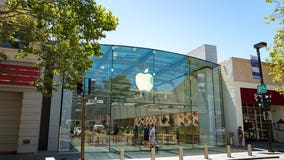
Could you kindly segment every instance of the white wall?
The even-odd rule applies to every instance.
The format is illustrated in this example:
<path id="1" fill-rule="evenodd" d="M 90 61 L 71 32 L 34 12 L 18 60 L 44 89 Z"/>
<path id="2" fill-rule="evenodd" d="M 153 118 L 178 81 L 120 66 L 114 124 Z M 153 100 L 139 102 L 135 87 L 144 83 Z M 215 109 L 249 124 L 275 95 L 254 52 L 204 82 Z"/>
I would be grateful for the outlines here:
<path id="1" fill-rule="evenodd" d="M 22 110 L 19 134 L 18 144 L 18 148 L 17 152 L 20 153 L 26 153 L 33 152 L 33 153 L 37 152 L 38 148 L 38 143 L 40 126 L 41 108 L 42 100 L 42 96 L 40 93 L 33 91 L 27 91 L 29 92 L 24 91 L 23 98 L 22 106 Z M 24 144 L 23 141 L 25 139 L 30 139 L 31 144 Z"/>
<path id="2" fill-rule="evenodd" d="M 36 153 L 38 149 L 39 133 L 40 125 L 41 109 L 42 95 L 36 91 L 33 87 L 29 87 L 13 86 L 5 85 L 1 86 L 0 84 L 0 89 L 1 91 L 22 92 L 23 94 L 22 107 L 20 119 L 20 124 L 18 136 L 18 142 L 17 153 Z M 30 140 L 30 144 L 25 144 L 24 145 L 23 140 Z"/>
<path id="3" fill-rule="evenodd" d="M 236 102 L 237 96 L 236 94 L 238 93 L 236 90 L 234 82 L 233 72 L 232 59 L 230 59 L 221 63 L 222 86 L 223 90 L 224 113 L 225 117 L 225 124 L 227 139 L 228 137 L 227 141 L 230 142 L 229 139 L 230 132 L 232 132 L 235 134 L 235 138 L 234 142 L 238 142 L 236 140 L 236 131 L 237 127 L 241 124 L 238 122 L 239 117 L 242 117 L 237 113 L 239 112 L 237 106 Z"/>
<path id="4" fill-rule="evenodd" d="M 236 81 L 233 79 L 235 79 L 234 75 L 239 75 L 239 73 L 234 73 L 234 71 L 238 69 L 233 69 L 233 59 L 231 58 L 228 60 L 224 61 L 220 63 L 221 67 L 222 80 L 223 94 L 224 107 L 225 119 L 225 125 L 227 133 L 228 136 L 230 132 L 234 132 L 235 136 L 235 137 L 234 141 L 236 145 L 237 139 L 236 133 L 238 126 L 242 126 L 243 128 L 243 119 L 242 108 L 241 97 L 240 88 L 249 88 L 256 89 L 258 84 L 260 83 L 255 83 L 258 81 L 247 80 L 247 82 Z M 271 106 L 273 119 L 272 122 L 275 122 L 277 118 L 282 117 L 284 116 L 284 109 L 276 106 Z M 276 86 L 278 85 L 267 84 L 267 90 L 275 90 Z M 245 76 L 250 77 L 247 75 L 242 75 L 240 72 L 241 76 Z M 240 61 L 240 59 L 236 59 L 234 60 Z M 250 70 L 250 67 L 246 69 Z M 234 67 L 238 67 L 237 65 Z"/>
<path id="5" fill-rule="evenodd" d="M 201 59 L 215 63 L 217 63 L 217 51 L 216 46 L 204 44 L 204 45 L 201 46 L 188 53 L 187 54 L 187 55 Z"/>
<path id="6" fill-rule="evenodd" d="M 234 72 L 232 60 L 232 58 L 221 63 L 222 84 L 223 90 L 224 111 L 225 117 L 225 124 L 228 143 L 229 142 L 231 141 L 229 139 L 230 133 L 234 133 L 234 137 L 233 142 L 234 145 L 237 144 L 237 130 L 239 126 L 243 126 L 242 106 L 241 101 L 240 87 L 248 88 L 252 88 L 249 86 L 254 84 L 244 84 L 239 82 L 235 82 L 234 80 L 234 76 L 233 72 Z"/>
<path id="7" fill-rule="evenodd" d="M 48 145 L 47 150 L 50 151 L 57 151 L 58 149 L 59 131 L 60 116 L 61 104 L 61 94 L 62 89 L 60 85 L 57 89 L 57 91 L 53 91 L 52 94 L 50 110 L 50 117 L 49 128 L 48 141 Z M 60 84 L 59 82 L 59 78 L 58 76 L 54 76 L 54 81 L 55 79 L 56 83 Z"/>

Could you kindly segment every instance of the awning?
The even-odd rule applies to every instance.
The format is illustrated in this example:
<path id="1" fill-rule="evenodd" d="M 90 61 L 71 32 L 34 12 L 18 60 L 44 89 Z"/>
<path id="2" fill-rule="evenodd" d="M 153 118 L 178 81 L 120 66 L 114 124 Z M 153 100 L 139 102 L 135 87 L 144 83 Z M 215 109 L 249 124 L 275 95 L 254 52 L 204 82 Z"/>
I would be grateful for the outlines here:
<path id="1" fill-rule="evenodd" d="M 258 93 L 257 92 L 257 89 L 245 88 L 240 88 L 241 94 L 241 100 L 242 104 L 257 104 L 256 99 L 255 101 L 254 94 Z M 270 95 L 272 96 L 271 101 L 271 105 L 284 105 L 284 96 L 279 94 L 279 92 L 268 90 L 266 94 L 266 95 Z"/>

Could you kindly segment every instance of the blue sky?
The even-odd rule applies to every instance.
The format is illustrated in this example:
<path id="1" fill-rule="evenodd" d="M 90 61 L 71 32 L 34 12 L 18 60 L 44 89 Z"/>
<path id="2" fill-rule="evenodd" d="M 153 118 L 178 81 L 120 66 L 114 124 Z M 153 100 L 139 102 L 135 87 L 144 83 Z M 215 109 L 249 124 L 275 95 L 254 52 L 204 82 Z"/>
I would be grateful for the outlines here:
<path id="1" fill-rule="evenodd" d="M 218 62 L 234 57 L 249 59 L 251 55 L 257 55 L 253 45 L 259 42 L 263 41 L 268 43 L 268 45 L 272 45 L 275 30 L 280 27 L 276 23 L 272 24 L 265 24 L 264 17 L 269 15 L 272 11 L 274 6 L 265 2 L 265 0 L 98 0 L 97 3 L 112 11 L 113 15 L 119 17 L 119 24 L 116 30 L 108 33 L 106 38 L 99 41 L 101 43 L 134 46 L 151 48 L 185 54 L 194 49 L 204 44 L 208 44 L 217 46 Z M 268 55 L 267 49 L 261 49 L 261 56 L 262 62 Z"/>

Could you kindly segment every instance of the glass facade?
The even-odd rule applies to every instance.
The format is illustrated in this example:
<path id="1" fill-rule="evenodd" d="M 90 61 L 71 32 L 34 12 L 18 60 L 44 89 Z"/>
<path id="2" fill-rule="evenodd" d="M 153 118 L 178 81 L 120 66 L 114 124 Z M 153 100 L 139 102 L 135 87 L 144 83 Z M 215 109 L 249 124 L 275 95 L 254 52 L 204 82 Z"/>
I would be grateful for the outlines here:
<path id="1" fill-rule="evenodd" d="M 109 45 L 101 45 L 102 57 L 92 57 L 94 62 L 92 67 L 89 71 L 85 73 L 85 89 L 91 88 L 90 94 L 85 94 L 88 101 L 86 112 L 86 140 L 85 144 L 86 150 L 118 150 L 122 147 L 125 151 L 138 150 L 150 150 L 147 141 L 144 141 L 148 134 L 145 129 L 147 125 L 154 124 L 156 129 L 156 139 L 160 149 L 176 149 L 180 146 L 191 148 L 206 145 L 225 145 L 223 109 L 221 84 L 220 65 L 185 55 L 145 48 Z M 71 94 L 64 93 L 64 102 L 61 122 L 60 145 L 60 150 L 80 149 L 81 106 L 81 96 L 75 92 Z M 88 83 L 87 78 L 92 79 L 92 83 Z"/>

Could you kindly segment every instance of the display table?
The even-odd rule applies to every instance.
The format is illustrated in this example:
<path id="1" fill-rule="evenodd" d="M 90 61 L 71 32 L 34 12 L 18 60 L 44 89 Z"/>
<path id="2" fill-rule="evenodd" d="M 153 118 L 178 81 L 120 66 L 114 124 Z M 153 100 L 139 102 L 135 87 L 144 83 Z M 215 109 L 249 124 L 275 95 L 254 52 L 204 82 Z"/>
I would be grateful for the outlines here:
<path id="1" fill-rule="evenodd" d="M 174 134 L 157 134 L 158 142 L 158 143 L 165 144 L 176 144 L 177 142 L 176 135 Z"/>

